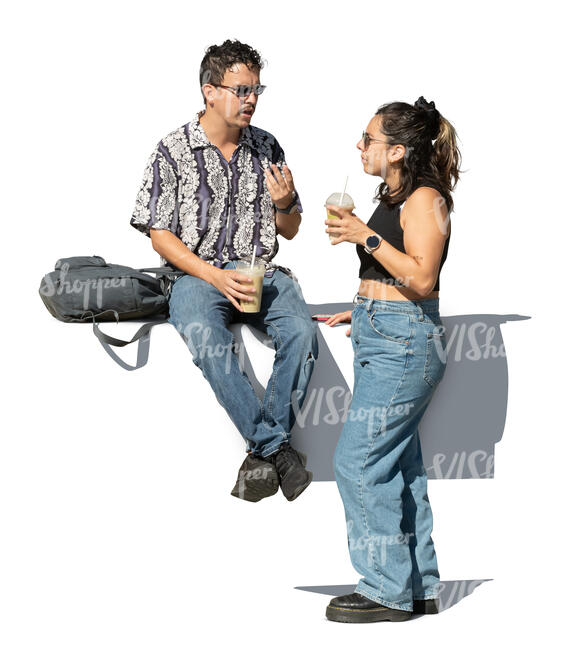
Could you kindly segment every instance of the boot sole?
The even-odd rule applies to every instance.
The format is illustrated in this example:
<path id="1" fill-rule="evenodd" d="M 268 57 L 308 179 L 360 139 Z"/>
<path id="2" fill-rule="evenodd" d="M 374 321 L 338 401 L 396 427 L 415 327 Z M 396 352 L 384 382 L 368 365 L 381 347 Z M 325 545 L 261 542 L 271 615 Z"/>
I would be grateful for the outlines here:
<path id="1" fill-rule="evenodd" d="M 412 612 L 403 610 L 391 609 L 385 609 L 363 610 L 335 607 L 328 605 L 326 611 L 326 616 L 328 620 L 337 622 L 348 623 L 366 623 L 382 621 L 402 622 L 411 618 Z"/>

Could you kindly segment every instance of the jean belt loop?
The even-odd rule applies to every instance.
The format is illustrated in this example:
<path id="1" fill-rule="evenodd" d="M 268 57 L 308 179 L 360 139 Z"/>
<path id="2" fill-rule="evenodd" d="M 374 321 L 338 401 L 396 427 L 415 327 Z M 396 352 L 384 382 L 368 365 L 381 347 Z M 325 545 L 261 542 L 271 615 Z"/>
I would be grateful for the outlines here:
<path id="1" fill-rule="evenodd" d="M 356 293 L 353 299 L 353 304 L 357 305 L 363 303 L 364 301 L 364 299 L 358 295 L 360 294 L 358 293 Z"/>

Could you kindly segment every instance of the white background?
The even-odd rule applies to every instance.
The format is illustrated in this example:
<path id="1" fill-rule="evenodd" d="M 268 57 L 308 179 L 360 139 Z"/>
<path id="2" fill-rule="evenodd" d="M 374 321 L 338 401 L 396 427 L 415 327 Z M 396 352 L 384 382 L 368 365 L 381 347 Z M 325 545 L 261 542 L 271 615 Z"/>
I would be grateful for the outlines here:
<path id="1" fill-rule="evenodd" d="M 550 3 L 430 2 L 258 3 L 98 2 L 21 2 L 2 11 L 3 112 L 2 123 L 3 398 L 0 467 L 0 642 L 2 649 L 245 647 L 279 648 L 369 646 L 493 647 L 504 641 L 538 644 L 556 621 L 558 601 L 559 424 L 553 387 L 557 385 L 559 105 L 557 91 L 558 36 Z M 148 367 L 127 374 L 104 354 L 88 326 L 62 324 L 47 313 L 38 296 L 39 281 L 59 257 L 96 254 L 133 267 L 160 263 L 147 238 L 132 228 L 129 220 L 146 161 L 156 142 L 202 109 L 197 72 L 206 46 L 234 37 L 255 46 L 268 61 L 260 79 L 268 86 L 252 123 L 273 132 L 283 146 L 303 201 L 304 218 L 296 240 L 283 240 L 276 261 L 295 270 L 308 302 L 350 301 L 358 288 L 358 261 L 352 245 L 329 246 L 323 226 L 325 197 L 341 188 L 347 174 L 359 217 L 368 221 L 377 180 L 363 174 L 355 143 L 380 104 L 426 96 L 457 128 L 466 171 L 457 187 L 450 252 L 441 276 L 441 314 L 520 314 L 532 318 L 502 325 L 509 370 L 508 412 L 502 441 L 496 447 L 495 479 L 429 481 L 441 580 L 491 579 L 442 615 L 419 617 L 402 625 L 343 625 L 327 622 L 323 614 L 330 597 L 294 589 L 303 585 L 350 584 L 358 580 L 348 557 L 342 504 L 335 483 L 315 483 L 293 504 L 278 496 L 252 505 L 229 496 L 243 454 L 244 444 L 170 324 L 154 330 Z M 350 383 L 352 362 L 350 342 L 340 327 L 325 334 Z M 265 380 L 273 355 L 256 347 L 250 351 Z M 112 329 L 126 337 L 135 327 L 123 322 Z"/>

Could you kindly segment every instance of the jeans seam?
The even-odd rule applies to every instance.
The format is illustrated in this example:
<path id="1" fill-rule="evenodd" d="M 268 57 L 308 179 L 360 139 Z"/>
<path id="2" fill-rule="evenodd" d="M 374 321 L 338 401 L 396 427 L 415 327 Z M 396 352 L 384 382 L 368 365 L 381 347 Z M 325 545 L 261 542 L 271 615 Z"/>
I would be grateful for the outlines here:
<path id="1" fill-rule="evenodd" d="M 275 394 L 276 386 L 277 375 L 278 371 L 277 362 L 280 358 L 280 352 L 279 352 L 282 347 L 282 339 L 280 335 L 280 330 L 272 323 L 268 324 L 274 329 L 279 342 L 278 346 L 275 352 L 275 361 L 273 365 L 272 375 L 270 379 L 271 383 L 271 391 L 268 402 L 267 409 L 269 417 L 273 420 L 272 406 L 274 402 L 274 398 Z"/>
<path id="2" fill-rule="evenodd" d="M 433 354 L 435 353 L 434 344 L 434 340 L 435 336 L 432 332 L 427 332 L 426 335 L 425 360 L 424 371 L 423 376 L 425 381 L 433 388 L 435 388 L 439 382 L 435 380 L 433 376 L 430 373 L 430 368 Z M 436 336 L 441 340 L 445 337 L 438 335 Z"/>
<path id="3" fill-rule="evenodd" d="M 363 520 L 367 533 L 368 538 L 371 537 L 366 515 L 366 509 L 364 506 L 364 498 L 363 485 L 364 469 L 378 433 L 373 433 L 372 438 L 365 455 L 360 474 L 360 498 Z M 403 382 L 407 368 L 408 362 L 408 356 L 406 354 L 404 368 L 400 379 L 389 402 L 385 407 L 383 416 L 380 422 L 380 429 L 384 420 L 385 416 L 394 401 L 397 394 Z M 374 552 L 369 549 L 369 554 L 374 562 L 380 583 L 379 590 L 380 594 L 382 591 L 384 582 L 384 578 L 374 557 Z"/>

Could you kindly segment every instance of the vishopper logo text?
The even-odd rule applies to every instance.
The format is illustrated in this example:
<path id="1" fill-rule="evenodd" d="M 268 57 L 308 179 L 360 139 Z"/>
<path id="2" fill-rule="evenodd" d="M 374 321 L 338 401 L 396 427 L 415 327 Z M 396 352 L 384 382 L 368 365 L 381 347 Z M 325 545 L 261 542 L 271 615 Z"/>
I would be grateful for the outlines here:
<path id="1" fill-rule="evenodd" d="M 352 552 L 356 550 L 368 550 L 367 566 L 372 566 L 375 562 L 374 557 L 377 557 L 379 565 L 385 565 L 387 558 L 387 545 L 405 544 L 409 545 L 410 539 L 416 535 L 413 533 L 407 532 L 394 535 L 370 535 L 366 534 L 356 537 L 352 535 L 352 531 L 354 524 L 354 520 L 347 520 L 347 531 L 349 550 Z M 380 547 L 380 552 L 375 552 L 378 546 Z"/>
<path id="2" fill-rule="evenodd" d="M 415 406 L 415 402 L 408 402 L 395 405 L 380 407 L 378 406 L 351 408 L 352 394 L 345 386 L 334 386 L 326 390 L 322 387 L 309 390 L 305 407 L 300 409 L 298 405 L 303 396 L 303 390 L 294 390 L 291 394 L 291 404 L 299 427 L 316 426 L 322 421 L 326 424 L 333 425 L 340 423 L 344 423 L 348 420 L 368 423 L 367 430 L 368 435 L 372 435 L 375 430 L 379 430 L 380 435 L 384 435 L 388 417 L 408 415 Z"/>
<path id="3" fill-rule="evenodd" d="M 220 344 L 222 343 L 209 344 L 212 334 L 212 327 L 198 322 L 192 322 L 184 327 L 178 326 L 177 329 L 185 337 L 193 355 L 193 359 L 195 363 L 204 358 L 211 359 L 226 356 L 226 363 L 224 367 L 225 374 L 229 374 L 232 366 L 232 359 L 233 355 L 237 355 L 240 368 L 243 372 L 245 364 L 245 347 L 242 340 L 239 344 L 236 340 L 230 344 Z M 196 340 L 196 344 L 192 343 Z"/>
<path id="4" fill-rule="evenodd" d="M 245 492 L 247 488 L 247 484 L 253 480 L 267 480 L 272 481 L 276 472 L 275 467 L 271 464 L 248 470 L 240 470 L 239 475 L 239 494 L 241 499 L 244 499 Z"/>
<path id="5" fill-rule="evenodd" d="M 434 348 L 442 361 L 452 360 L 459 361 L 464 357 L 471 361 L 501 357 L 506 357 L 505 345 L 501 342 L 498 346 L 494 344 L 499 337 L 496 326 L 489 327 L 485 322 L 475 322 L 468 326 L 464 323 L 457 325 L 450 329 L 441 325 L 434 328 L 433 335 Z"/>
<path id="6" fill-rule="evenodd" d="M 445 453 L 438 453 L 433 456 L 433 464 L 427 470 L 432 470 L 436 479 L 442 479 L 463 478 L 466 464 L 469 474 L 468 478 L 489 478 L 493 476 L 494 462 L 494 455 L 482 450 L 476 450 L 468 454 L 466 451 L 459 452 L 455 452 L 449 459 Z"/>
<path id="7" fill-rule="evenodd" d="M 96 291 L 96 307 L 101 308 L 103 304 L 102 297 L 104 289 L 124 287 L 126 283 L 126 278 L 100 278 L 80 280 L 75 278 L 73 282 L 65 280 L 68 273 L 69 263 L 64 263 L 61 268 L 60 276 L 56 284 L 54 283 L 49 275 L 45 276 L 45 281 L 40 290 L 43 295 L 49 297 L 65 293 L 70 294 L 74 293 L 83 295 L 83 305 L 84 311 L 92 306 L 90 302 L 90 291 Z"/>

